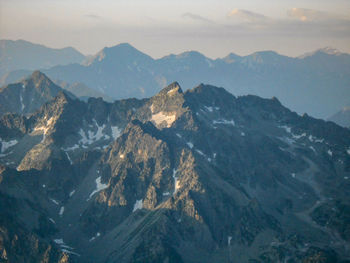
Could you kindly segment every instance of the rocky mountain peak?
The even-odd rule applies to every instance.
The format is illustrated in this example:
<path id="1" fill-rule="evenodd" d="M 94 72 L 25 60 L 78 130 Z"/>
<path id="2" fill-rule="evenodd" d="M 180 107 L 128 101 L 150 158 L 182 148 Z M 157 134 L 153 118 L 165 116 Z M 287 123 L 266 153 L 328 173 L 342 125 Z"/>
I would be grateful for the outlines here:
<path id="1" fill-rule="evenodd" d="M 187 51 L 185 52 L 184 52 L 176 56 L 176 58 L 181 59 L 205 59 L 206 57 L 204 55 L 197 51 Z"/>
<path id="2" fill-rule="evenodd" d="M 135 48 L 131 45 L 127 43 L 123 43 L 110 47 L 106 47 L 104 48 L 94 56 L 85 63 L 87 66 L 95 64 L 107 63 L 109 65 L 113 64 L 114 65 L 120 63 L 127 63 L 130 67 L 134 63 L 150 63 L 154 60 L 151 57 L 143 53 Z"/>
<path id="3" fill-rule="evenodd" d="M 186 110 L 183 106 L 184 102 L 184 96 L 181 88 L 177 82 L 174 82 L 167 87 L 162 90 L 155 96 L 151 98 L 149 103 L 150 119 L 157 127 L 165 127 L 169 128 L 175 121 L 179 116 L 183 114 Z"/>
<path id="4" fill-rule="evenodd" d="M 52 82 L 45 74 L 40 71 L 37 70 L 32 73 L 29 77 L 22 81 L 22 86 L 24 90 L 33 88 L 37 90 L 35 91 L 41 95 L 42 97 L 51 99 L 52 98 L 56 96 L 58 92 L 62 90 L 62 88 L 61 88 Z"/>
<path id="5" fill-rule="evenodd" d="M 174 94 L 183 93 L 183 92 L 178 82 L 174 82 L 172 83 L 166 87 L 162 89 L 159 93 L 160 94 L 165 94 L 165 92 L 168 96 L 172 96 Z"/>
<path id="6" fill-rule="evenodd" d="M 350 131 L 332 123 L 314 119 L 308 116 L 300 116 L 286 108 L 275 98 L 265 99 L 255 96 L 235 97 L 224 89 L 203 84 L 183 93 L 176 81 L 153 97 L 141 100 L 133 99 L 107 103 L 100 99 L 91 99 L 86 102 L 73 99 L 61 92 L 26 121 L 24 117 L 15 115 L 8 120 L 4 117 L 0 123 L 1 152 L 0 164 L 12 169 L 3 171 L 0 177 L 0 218 L 9 218 L 5 211 L 16 219 L 25 218 L 21 225 L 29 232 L 42 237 L 43 242 L 52 244 L 53 248 L 63 251 L 79 262 L 193 262 L 232 262 L 233 258 L 240 262 L 277 262 L 292 259 L 296 262 L 311 262 L 315 258 L 325 258 L 325 262 L 343 262 L 348 259 L 349 219 Z M 18 129 L 27 125 L 15 139 L 4 132 L 14 134 L 10 128 Z M 0 220 L 0 227 L 17 231 L 16 227 Z M 14 208 L 6 203 L 9 198 L 20 205 Z M 1 246 L 11 248 L 6 244 Z"/>
<path id="7" fill-rule="evenodd" d="M 39 71 L 34 71 L 29 77 L 25 79 L 20 82 L 8 85 L 0 89 L 0 115 L 7 113 L 12 113 L 29 114 L 34 112 L 39 109 L 42 105 L 51 100 L 61 91 L 64 91 L 60 87 L 53 83 L 46 75 Z M 66 93 L 73 98 L 75 96 L 66 90 Z"/>
<path id="8" fill-rule="evenodd" d="M 46 82 L 51 84 L 52 82 L 45 74 L 38 70 L 36 71 L 34 71 L 30 77 L 34 83 L 40 84 L 42 82 Z"/>

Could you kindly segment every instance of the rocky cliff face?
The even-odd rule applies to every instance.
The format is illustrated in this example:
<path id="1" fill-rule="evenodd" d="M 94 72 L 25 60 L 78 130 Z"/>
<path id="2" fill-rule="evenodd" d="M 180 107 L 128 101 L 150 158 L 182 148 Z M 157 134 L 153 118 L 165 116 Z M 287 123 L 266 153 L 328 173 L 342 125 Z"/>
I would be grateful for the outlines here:
<path id="1" fill-rule="evenodd" d="M 3 203 L 12 201 L 19 205 L 7 205 L 9 212 L 0 218 L 7 220 L 1 233 L 2 240 L 12 240 L 7 231 L 42 241 L 41 250 L 32 245 L 22 244 L 17 249 L 11 246 L 8 241 L 0 243 L 7 256 L 11 250 L 20 256 L 26 247 L 38 258 L 46 251 L 46 262 L 76 261 L 81 262 L 348 262 L 350 230 L 349 222 L 350 131 L 332 123 L 314 119 L 306 115 L 300 116 L 284 107 L 277 99 L 264 99 L 254 96 L 235 97 L 223 89 L 205 85 L 183 92 L 177 83 L 173 83 L 152 98 L 141 100 L 131 99 L 108 103 L 98 99 L 89 99 L 88 103 L 75 100 L 62 93 L 28 117 L 17 115 L 4 115 L 0 121 L 1 153 L 0 162 L 5 165 L 1 173 L 0 198 Z M 12 216 L 18 227 L 8 223 Z"/>

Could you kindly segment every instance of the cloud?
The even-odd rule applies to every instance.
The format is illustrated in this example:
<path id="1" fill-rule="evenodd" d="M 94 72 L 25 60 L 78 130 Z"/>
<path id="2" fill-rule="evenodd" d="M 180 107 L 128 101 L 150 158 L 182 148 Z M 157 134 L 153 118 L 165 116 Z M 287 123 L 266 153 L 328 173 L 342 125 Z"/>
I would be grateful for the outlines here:
<path id="1" fill-rule="evenodd" d="M 228 14 L 228 17 L 237 19 L 239 21 L 254 23 L 259 22 L 265 22 L 269 20 L 269 18 L 261 14 L 246 10 L 239 9 L 235 8 Z"/>
<path id="2" fill-rule="evenodd" d="M 301 8 L 293 8 L 287 11 L 287 16 L 290 18 L 298 20 L 304 22 L 314 22 L 323 23 L 321 22 L 328 23 L 339 23 L 337 24 L 345 23 L 349 23 L 350 19 L 347 17 L 342 16 L 326 12 L 322 12 L 317 10 Z"/>
<path id="3" fill-rule="evenodd" d="M 184 18 L 188 18 L 196 21 L 208 23 L 212 24 L 214 23 L 213 21 L 199 15 L 198 15 L 191 13 L 185 13 L 180 17 Z"/>
<path id="4" fill-rule="evenodd" d="M 99 20 L 103 18 L 102 17 L 98 15 L 94 14 L 85 14 L 84 16 L 91 19 L 95 19 Z"/>
<path id="5" fill-rule="evenodd" d="M 293 8 L 287 11 L 287 13 L 288 17 L 293 18 L 299 20 L 303 22 L 310 21 L 319 21 L 326 20 L 330 19 L 330 15 L 326 13 L 315 10 L 310 9 L 298 8 Z"/>
<path id="6" fill-rule="evenodd" d="M 293 8 L 287 11 L 287 16 L 284 18 L 273 18 L 247 10 L 233 9 L 228 15 L 231 21 L 231 23 L 227 25 L 231 32 L 256 35 L 273 36 L 277 36 L 284 37 L 288 36 L 303 37 L 307 38 L 312 37 L 316 37 L 323 38 L 327 37 L 342 38 L 350 36 L 350 18 L 326 12 L 323 12 L 316 10 L 300 8 Z"/>

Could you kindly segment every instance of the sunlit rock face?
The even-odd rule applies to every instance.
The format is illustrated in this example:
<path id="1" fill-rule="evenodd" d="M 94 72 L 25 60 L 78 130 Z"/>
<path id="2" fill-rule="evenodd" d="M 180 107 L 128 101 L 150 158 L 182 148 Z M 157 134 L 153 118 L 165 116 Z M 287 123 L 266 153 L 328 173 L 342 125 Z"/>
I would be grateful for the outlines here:
<path id="1" fill-rule="evenodd" d="M 276 98 L 264 99 L 254 96 L 235 97 L 224 89 L 205 85 L 183 92 L 178 83 L 173 83 L 151 98 L 142 100 L 132 99 L 108 103 L 99 98 L 82 102 L 61 93 L 29 117 L 13 114 L 4 115 L 0 120 L 1 167 L 0 172 L 1 238 L 6 241 L 0 244 L 1 255 L 15 262 L 27 249 L 36 261 L 44 260 L 42 251 L 47 251 L 44 262 L 282 262 L 346 262 L 348 255 L 349 233 L 350 131 L 333 123 L 298 115 L 283 106 Z M 31 236 L 30 242 L 14 243 L 15 237 L 4 233 Z M 40 249 L 33 245 L 33 240 L 40 240 Z"/>

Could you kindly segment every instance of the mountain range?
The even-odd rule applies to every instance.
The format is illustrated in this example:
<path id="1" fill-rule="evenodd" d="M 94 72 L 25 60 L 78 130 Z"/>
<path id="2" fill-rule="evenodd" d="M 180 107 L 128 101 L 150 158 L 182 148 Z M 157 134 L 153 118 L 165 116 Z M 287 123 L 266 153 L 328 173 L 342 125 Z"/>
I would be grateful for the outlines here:
<path id="1" fill-rule="evenodd" d="M 46 47 L 42 45 L 36 44 L 23 40 L 11 41 L 13 40 L 0 40 L 0 78 L 6 78 L 7 74 L 15 70 L 36 70 L 42 68 L 47 68 L 59 65 L 64 65 L 74 63 L 82 63 L 86 57 L 73 48 L 69 47 L 61 49 L 55 49 Z"/>
<path id="2" fill-rule="evenodd" d="M 326 48 L 294 58 L 281 55 L 272 51 L 257 52 L 247 56 L 239 56 L 232 53 L 223 58 L 211 59 L 194 50 L 177 55 L 170 55 L 156 60 L 128 44 L 124 43 L 119 45 L 103 49 L 94 56 L 85 59 L 84 63 L 78 64 L 60 65 L 41 70 L 57 84 L 64 83 L 67 88 L 73 85 L 80 87 L 77 97 L 100 96 L 111 99 L 125 99 L 130 97 L 143 98 L 155 95 L 165 86 L 177 80 L 185 90 L 203 83 L 224 87 L 229 91 L 237 95 L 253 94 L 268 98 L 275 96 L 285 105 L 300 114 L 307 113 L 312 116 L 325 119 L 350 103 L 350 55 L 330 48 Z M 10 84 L 32 73 L 28 70 L 13 71 L 2 78 L 2 84 Z M 93 90 L 100 93 L 94 95 Z"/>
<path id="3" fill-rule="evenodd" d="M 343 263 L 350 262 L 350 130 L 329 122 L 298 114 L 283 106 L 277 98 L 267 99 L 252 95 L 236 97 L 222 88 L 201 84 L 194 88 L 183 91 L 178 83 L 174 82 L 150 98 L 118 100 L 112 103 L 96 98 L 81 101 L 61 90 L 34 112 L 4 113 L 0 119 L 0 259 L 5 262 L 201 262 L 326 262 Z M 32 90 L 31 81 L 55 85 L 43 74 L 37 71 L 22 88 Z M 21 93 L 16 92 L 14 101 L 18 102 Z M 139 59 L 148 61 L 147 56 Z"/>

